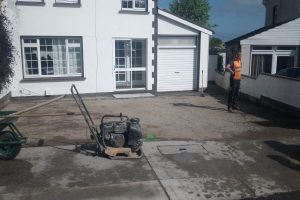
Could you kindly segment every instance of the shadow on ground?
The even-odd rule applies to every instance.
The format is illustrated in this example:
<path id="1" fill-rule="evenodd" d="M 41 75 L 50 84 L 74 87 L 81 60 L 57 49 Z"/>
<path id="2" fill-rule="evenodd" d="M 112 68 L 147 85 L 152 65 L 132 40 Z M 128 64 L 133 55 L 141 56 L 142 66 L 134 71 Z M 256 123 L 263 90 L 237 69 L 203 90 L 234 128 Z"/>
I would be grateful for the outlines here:
<path id="1" fill-rule="evenodd" d="M 270 196 L 264 197 L 253 198 L 241 199 L 242 200 L 299 200 L 300 195 L 300 191 L 296 191 L 292 192 L 289 192 L 285 193 L 275 194 Z"/>
<path id="2" fill-rule="evenodd" d="M 174 106 L 183 107 L 190 107 L 199 108 L 211 110 L 227 111 L 227 109 L 223 108 L 219 108 L 208 106 L 201 106 L 188 103 L 173 103 Z"/>
<path id="3" fill-rule="evenodd" d="M 283 154 L 284 155 L 268 155 L 269 158 L 276 161 L 285 166 L 291 169 L 295 170 L 300 171 L 300 145 L 294 145 L 296 144 L 289 145 L 291 144 L 286 144 L 276 141 L 265 141 L 266 144 L 273 149 Z"/>
<path id="4" fill-rule="evenodd" d="M 300 118 L 298 117 L 293 116 L 287 113 L 285 113 L 265 107 L 258 103 L 257 103 L 244 99 L 241 98 L 238 102 L 242 110 L 241 111 L 242 113 L 249 114 L 263 119 L 266 121 L 253 121 L 252 123 L 256 124 L 263 127 L 270 128 L 270 127 L 285 128 L 291 129 L 300 130 Z M 223 104 L 225 110 L 227 107 L 227 91 L 214 84 L 210 84 L 206 90 L 204 91 L 208 94 L 213 97 L 217 99 L 219 103 Z M 212 108 L 208 108 L 206 109 L 210 109 Z"/>

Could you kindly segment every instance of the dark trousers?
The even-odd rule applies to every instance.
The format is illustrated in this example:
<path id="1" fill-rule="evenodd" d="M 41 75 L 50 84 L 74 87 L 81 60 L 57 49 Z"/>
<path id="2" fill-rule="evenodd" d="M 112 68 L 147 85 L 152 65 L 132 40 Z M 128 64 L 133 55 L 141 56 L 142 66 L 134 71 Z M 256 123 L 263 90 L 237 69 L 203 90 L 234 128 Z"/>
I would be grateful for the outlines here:
<path id="1" fill-rule="evenodd" d="M 240 80 L 234 80 L 233 77 L 230 77 L 230 83 L 228 99 L 228 108 L 233 108 L 231 107 L 237 106 L 237 102 L 239 94 L 240 84 Z"/>

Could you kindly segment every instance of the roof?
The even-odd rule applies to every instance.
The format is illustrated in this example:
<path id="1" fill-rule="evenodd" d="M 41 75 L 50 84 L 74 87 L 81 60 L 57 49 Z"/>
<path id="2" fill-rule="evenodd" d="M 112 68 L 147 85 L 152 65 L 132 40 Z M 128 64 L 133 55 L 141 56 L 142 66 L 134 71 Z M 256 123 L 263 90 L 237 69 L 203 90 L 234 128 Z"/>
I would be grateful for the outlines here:
<path id="1" fill-rule="evenodd" d="M 173 14 L 168 11 L 160 9 L 158 9 L 158 14 L 165 17 L 173 20 L 179 23 L 189 27 L 191 28 L 207 34 L 210 35 L 214 34 L 213 33 L 213 31 L 207 28 L 204 28 L 200 26 L 195 24 L 195 23 L 190 22 L 180 17 Z"/>
<path id="2" fill-rule="evenodd" d="M 296 19 L 294 19 L 287 21 L 282 22 L 274 25 L 266 26 L 261 28 L 248 33 L 233 39 L 224 43 L 227 45 L 230 45 L 241 41 L 242 40 L 243 40 L 256 35 L 264 32 L 277 27 L 287 23 L 293 21 L 297 19 L 299 19 L 300 18 L 296 18 Z"/>

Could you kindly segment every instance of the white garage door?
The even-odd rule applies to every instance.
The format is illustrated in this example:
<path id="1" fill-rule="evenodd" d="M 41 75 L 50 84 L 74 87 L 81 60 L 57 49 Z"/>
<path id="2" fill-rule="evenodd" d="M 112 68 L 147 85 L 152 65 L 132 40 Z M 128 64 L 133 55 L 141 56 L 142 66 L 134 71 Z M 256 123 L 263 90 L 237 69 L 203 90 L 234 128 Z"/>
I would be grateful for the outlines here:
<path id="1" fill-rule="evenodd" d="M 158 59 L 157 90 L 160 91 L 175 91 L 194 90 L 196 87 L 196 46 L 192 46 L 190 43 L 188 47 L 182 44 L 185 42 L 181 42 L 181 46 L 164 46 L 163 42 L 159 42 L 160 45 L 158 49 Z"/>
<path id="2" fill-rule="evenodd" d="M 195 63 L 195 49 L 159 49 L 158 54 L 158 91 L 176 91 L 193 90 L 195 81 L 195 70 L 196 72 Z"/>

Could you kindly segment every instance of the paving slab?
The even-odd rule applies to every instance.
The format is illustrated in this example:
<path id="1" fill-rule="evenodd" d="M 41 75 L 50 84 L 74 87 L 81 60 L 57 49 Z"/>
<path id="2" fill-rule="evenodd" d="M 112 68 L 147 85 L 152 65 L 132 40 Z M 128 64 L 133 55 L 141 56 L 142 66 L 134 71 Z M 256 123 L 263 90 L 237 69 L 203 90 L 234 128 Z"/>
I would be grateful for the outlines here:
<path id="1" fill-rule="evenodd" d="M 160 142 L 155 150 L 154 144 L 145 144 L 146 148 L 150 148 L 146 155 L 150 162 L 154 170 L 158 175 L 167 191 L 173 199 L 239 199 L 247 197 L 267 196 L 272 194 L 292 191 L 300 189 L 300 176 L 299 171 L 296 171 L 270 158 L 270 155 L 285 156 L 281 153 L 268 146 L 267 142 L 259 141 L 222 142 L 208 141 L 205 142 L 175 142 L 171 145 L 167 143 Z M 206 188 L 214 184 L 214 187 Z"/>
<path id="2" fill-rule="evenodd" d="M 298 169 L 300 165 L 298 153 L 292 153 L 299 148 L 300 138 L 294 138 L 290 140 L 256 141 L 229 141 L 225 142 L 207 141 L 167 141 L 145 142 L 143 147 L 144 155 L 141 159 L 111 160 L 105 158 L 88 156 L 73 152 L 74 146 L 63 146 L 23 148 L 16 160 L 6 162 L 0 160 L 0 200 L 13 199 L 62 199 L 66 200 L 73 199 L 84 199 L 88 200 L 105 199 L 167 199 L 171 200 L 192 199 L 206 200 L 210 199 L 221 200 L 249 199 L 272 196 L 277 193 L 292 194 L 291 191 L 300 191 L 300 174 Z"/>
<path id="3" fill-rule="evenodd" d="M 134 160 L 110 160 L 106 158 L 94 157 L 84 155 L 70 151 L 68 147 L 64 149 L 60 147 L 38 147 L 34 148 L 23 148 L 20 154 L 16 160 L 6 162 L 0 160 L 0 195 L 4 199 L 8 199 L 17 198 L 21 196 L 30 199 L 53 199 L 52 193 L 58 199 L 74 199 L 77 193 L 86 193 L 82 196 L 80 195 L 75 199 L 96 198 L 101 199 L 101 193 L 108 199 L 112 199 L 119 198 L 119 195 L 123 195 L 129 199 L 133 196 L 137 199 L 149 196 L 153 198 L 162 199 L 166 197 L 158 182 L 156 181 L 156 177 L 145 158 Z"/>

